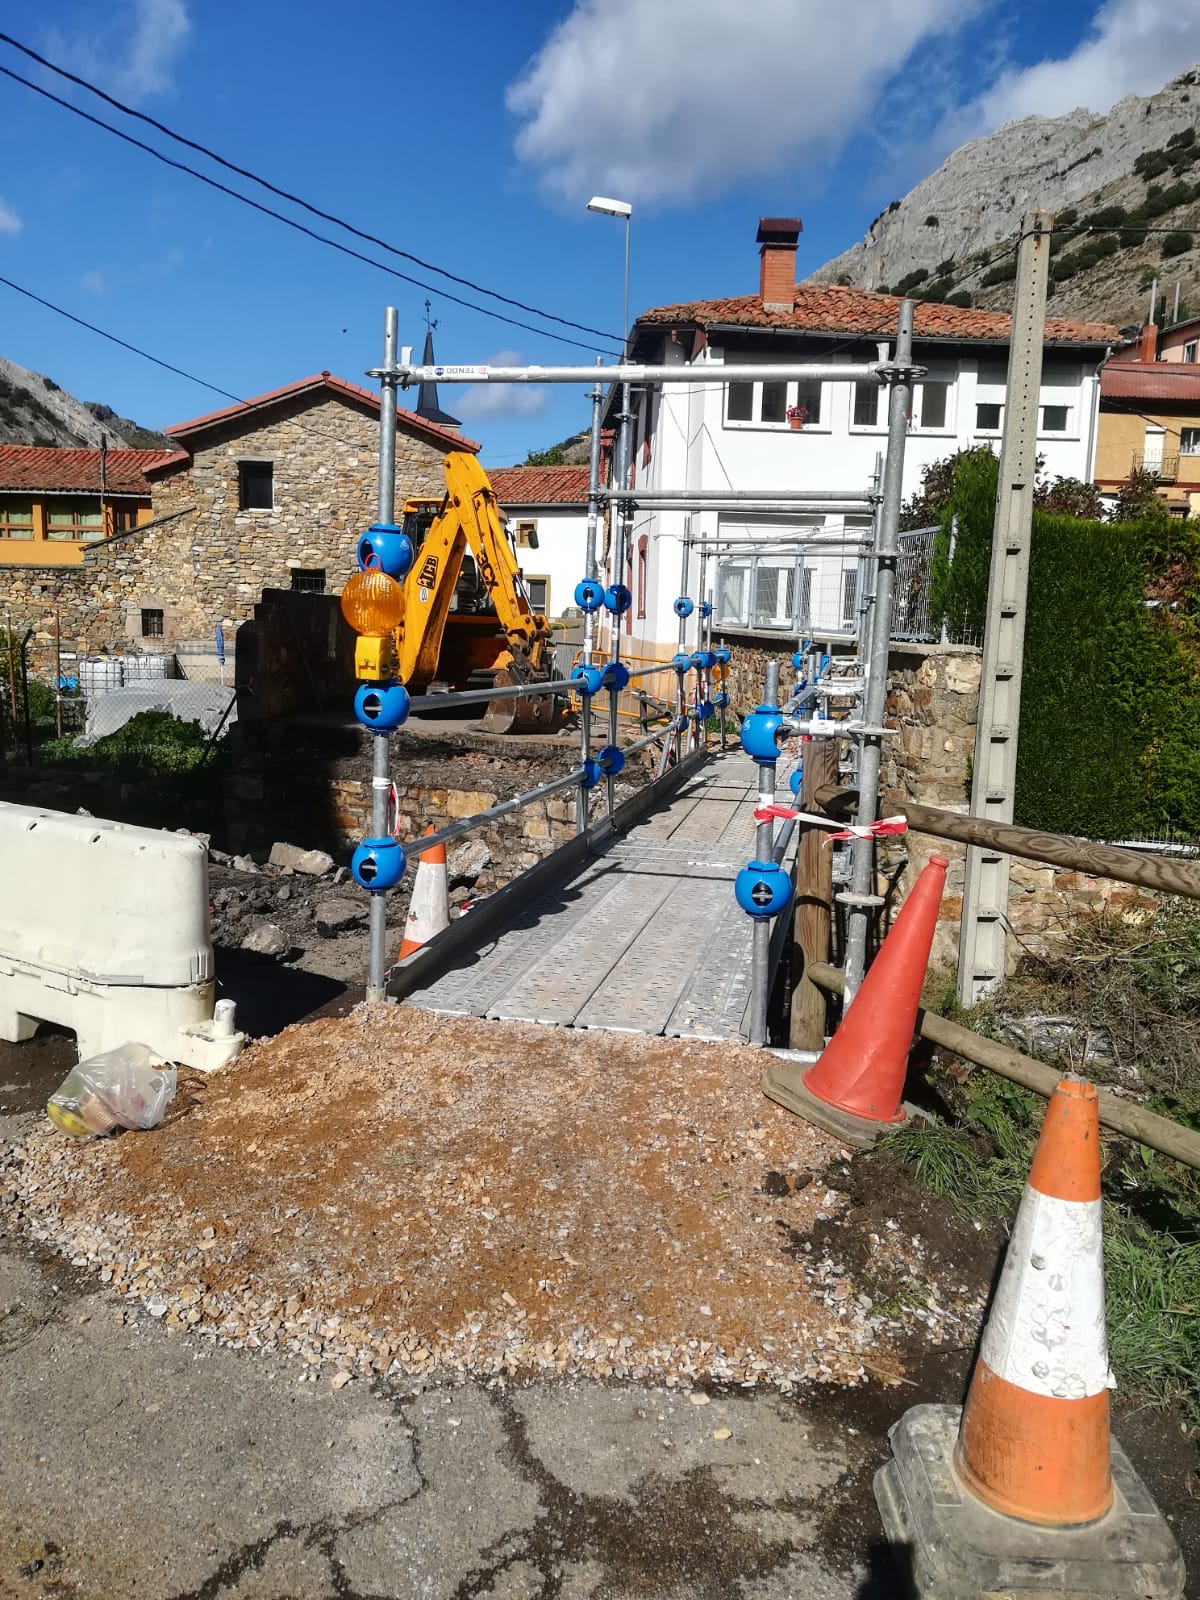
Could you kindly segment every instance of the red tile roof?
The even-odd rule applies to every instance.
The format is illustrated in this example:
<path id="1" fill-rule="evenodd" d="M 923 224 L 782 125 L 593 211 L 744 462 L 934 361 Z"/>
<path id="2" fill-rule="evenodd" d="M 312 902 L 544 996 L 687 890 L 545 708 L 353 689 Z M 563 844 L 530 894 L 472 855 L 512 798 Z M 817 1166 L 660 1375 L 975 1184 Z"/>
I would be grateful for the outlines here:
<path id="1" fill-rule="evenodd" d="M 101 452 L 97 449 L 64 448 L 0 444 L 0 490 L 19 490 L 38 493 L 82 493 L 99 494 L 101 486 L 100 468 Z M 173 451 L 122 448 L 106 451 L 105 488 L 109 495 L 150 497 L 151 487 L 145 475 L 147 471 L 173 458 Z"/>
<path id="2" fill-rule="evenodd" d="M 849 287 L 802 284 L 795 287 L 793 311 L 766 311 L 758 294 L 653 308 L 639 316 L 637 327 L 683 324 L 794 329 L 798 331 L 839 333 L 875 338 L 894 337 L 899 298 Z M 1012 320 L 1008 314 L 920 301 L 915 304 L 914 329 L 917 338 L 967 341 L 1009 341 Z M 1045 323 L 1047 343 L 1102 346 L 1121 342 L 1118 328 L 1108 323 L 1050 318 Z"/>
<path id="3" fill-rule="evenodd" d="M 1200 414 L 1200 366 L 1176 362 L 1145 363 L 1130 361 L 1109 361 L 1101 371 L 1101 401 L 1124 399 L 1183 405 Z"/>
<path id="4" fill-rule="evenodd" d="M 563 466 L 529 466 L 489 469 L 488 476 L 501 506 L 567 504 L 586 504 L 590 469 L 586 466 L 567 465 Z"/>
<path id="5" fill-rule="evenodd" d="M 163 431 L 187 445 L 211 429 L 263 410 L 288 399 L 323 390 L 345 400 L 365 406 L 378 414 L 379 394 L 323 372 L 218 410 L 168 427 Z M 398 405 L 397 411 L 400 426 L 423 436 L 447 449 L 479 450 L 479 443 L 457 432 L 431 422 Z"/>

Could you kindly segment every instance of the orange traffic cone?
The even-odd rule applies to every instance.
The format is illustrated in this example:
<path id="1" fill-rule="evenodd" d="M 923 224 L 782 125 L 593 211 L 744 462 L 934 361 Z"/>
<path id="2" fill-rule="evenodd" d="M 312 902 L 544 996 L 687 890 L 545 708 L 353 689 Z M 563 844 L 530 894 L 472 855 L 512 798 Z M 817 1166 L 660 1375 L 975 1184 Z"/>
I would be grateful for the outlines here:
<path id="1" fill-rule="evenodd" d="M 916 882 L 837 1031 L 815 1064 L 798 1079 L 773 1067 L 764 1078 L 764 1090 L 773 1098 L 857 1148 L 870 1147 L 884 1131 L 907 1120 L 901 1100 L 919 1004 L 949 861 L 934 854 Z"/>
<path id="2" fill-rule="evenodd" d="M 449 925 L 448 873 L 445 843 L 439 843 L 419 855 L 414 884 L 411 896 L 404 935 L 397 958 L 398 962 L 419 949 Z M 431 826 L 426 829 L 427 834 L 437 831 Z"/>
<path id="3" fill-rule="evenodd" d="M 1102 1251 L 1099 1127 L 1096 1089 L 1090 1083 L 1066 1079 L 1053 1092 L 984 1334 L 964 1411 L 955 1464 L 959 1476 L 981 1500 L 1008 1515 L 1058 1527 L 1094 1521 L 1108 1511 L 1113 1499 L 1110 1459 L 1108 1369 Z"/>
<path id="4" fill-rule="evenodd" d="M 983 1336 L 965 1407 L 923 1404 L 908 1410 L 889 1432 L 893 1458 L 875 1475 L 875 1493 L 888 1539 L 903 1549 L 914 1595 L 1064 1594 L 1165 1599 L 1182 1595 L 1185 1573 L 1177 1542 L 1120 1445 L 1110 1436 L 1103 1275 L 1097 1092 L 1090 1083 L 1064 1078 L 1052 1095 Z"/>

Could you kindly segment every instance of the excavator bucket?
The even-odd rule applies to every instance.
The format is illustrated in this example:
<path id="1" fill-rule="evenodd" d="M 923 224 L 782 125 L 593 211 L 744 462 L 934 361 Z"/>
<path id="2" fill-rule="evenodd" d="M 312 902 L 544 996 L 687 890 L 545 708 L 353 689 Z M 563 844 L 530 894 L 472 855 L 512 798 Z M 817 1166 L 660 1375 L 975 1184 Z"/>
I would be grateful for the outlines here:
<path id="1" fill-rule="evenodd" d="M 518 696 L 498 698 L 488 703 L 482 722 L 484 730 L 491 733 L 510 734 L 530 734 L 552 731 L 560 703 L 556 695 L 547 693 L 535 696 Z M 495 687 L 509 686 L 516 682 L 513 673 L 505 668 L 495 674 Z"/>

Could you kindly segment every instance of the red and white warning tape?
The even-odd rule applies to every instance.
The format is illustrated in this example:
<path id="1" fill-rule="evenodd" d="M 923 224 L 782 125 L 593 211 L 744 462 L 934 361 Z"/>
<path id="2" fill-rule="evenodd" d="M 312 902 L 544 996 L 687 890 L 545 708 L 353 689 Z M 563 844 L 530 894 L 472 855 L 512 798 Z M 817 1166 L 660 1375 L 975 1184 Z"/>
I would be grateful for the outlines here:
<path id="1" fill-rule="evenodd" d="M 761 824 L 773 819 L 788 820 L 794 819 L 823 828 L 837 831 L 831 831 L 825 843 L 850 839 L 902 834 L 907 833 L 907 819 L 901 815 L 882 819 L 869 826 L 848 825 L 843 828 L 829 818 L 804 812 L 783 806 L 773 804 L 756 808 L 753 814 L 755 822 Z"/>

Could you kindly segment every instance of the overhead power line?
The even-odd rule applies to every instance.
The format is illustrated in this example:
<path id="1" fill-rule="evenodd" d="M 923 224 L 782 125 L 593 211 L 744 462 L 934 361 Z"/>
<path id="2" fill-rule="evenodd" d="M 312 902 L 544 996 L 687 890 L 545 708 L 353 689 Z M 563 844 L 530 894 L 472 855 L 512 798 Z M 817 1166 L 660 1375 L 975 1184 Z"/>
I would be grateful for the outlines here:
<path id="1" fill-rule="evenodd" d="M 416 278 L 313 229 L 298 221 L 212 178 L 186 163 L 174 159 L 145 142 L 117 128 L 8 68 L 0 65 L 0 73 L 122 141 L 141 150 L 168 167 L 188 174 L 207 186 L 346 256 L 373 267 L 395 278 L 492 319 L 551 340 L 595 352 L 596 346 L 517 319 L 454 294 L 441 287 Z M 612 347 L 615 354 L 617 346 L 613 335 L 601 334 L 602 339 L 614 341 Z M 548 318 L 548 313 L 534 312 Z"/>

